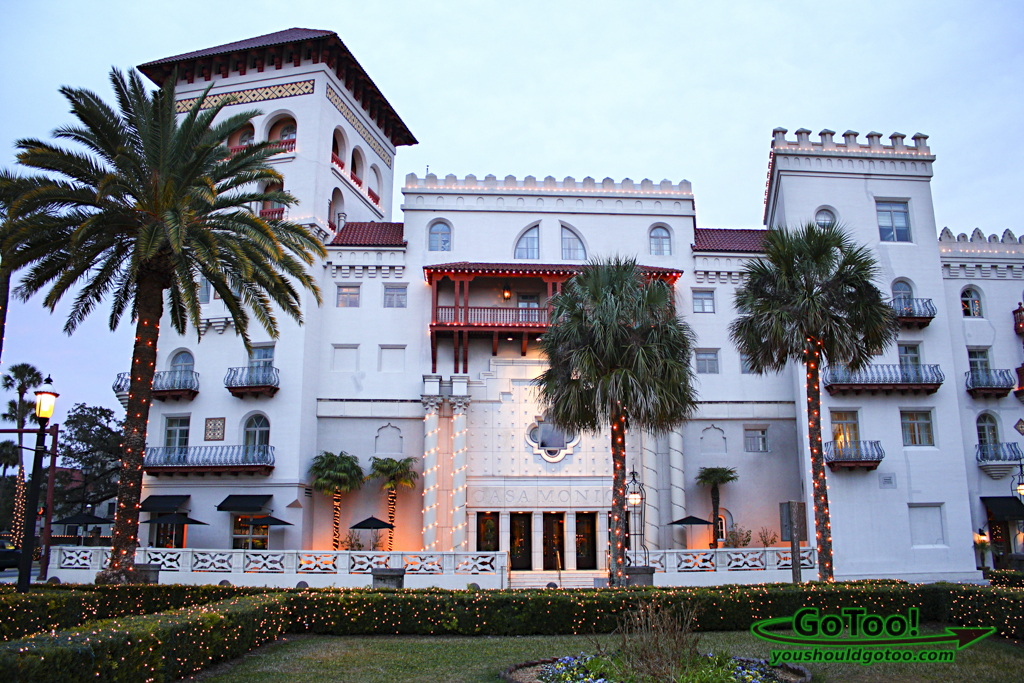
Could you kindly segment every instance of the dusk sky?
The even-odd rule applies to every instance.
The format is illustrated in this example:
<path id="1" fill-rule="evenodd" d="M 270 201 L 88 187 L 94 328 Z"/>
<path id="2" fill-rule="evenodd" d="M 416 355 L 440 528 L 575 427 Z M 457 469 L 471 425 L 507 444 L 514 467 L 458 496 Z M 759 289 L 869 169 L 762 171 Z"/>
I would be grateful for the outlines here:
<path id="1" fill-rule="evenodd" d="M 4 0 L 0 28 L 0 78 L 6 102 L 0 110 L 1 164 L 14 168 L 13 142 L 22 137 L 48 137 L 51 130 L 72 120 L 57 88 L 67 85 L 92 88 L 113 102 L 107 82 L 108 71 L 296 26 L 337 32 L 421 143 L 397 153 L 396 178 L 412 173 L 497 175 L 691 180 L 695 194 L 698 227 L 760 227 L 772 128 L 823 130 L 884 133 L 927 134 L 936 160 L 932 189 L 938 225 L 959 232 L 1024 232 L 1014 199 L 1024 182 L 1024 167 L 1018 159 L 1024 98 L 1024 7 L 1020 2 L 731 2 L 383 2 L 311 1 L 223 3 L 195 2 Z M 1 369 L 26 361 L 51 374 L 60 393 L 57 420 L 76 402 L 121 409 L 110 387 L 117 373 L 129 369 L 133 325 L 126 319 L 115 334 L 107 330 L 108 309 L 100 309 L 71 338 L 62 333 L 66 307 L 51 314 L 36 301 L 11 304 Z M 393 219 L 401 222 L 400 194 L 395 197 Z"/>

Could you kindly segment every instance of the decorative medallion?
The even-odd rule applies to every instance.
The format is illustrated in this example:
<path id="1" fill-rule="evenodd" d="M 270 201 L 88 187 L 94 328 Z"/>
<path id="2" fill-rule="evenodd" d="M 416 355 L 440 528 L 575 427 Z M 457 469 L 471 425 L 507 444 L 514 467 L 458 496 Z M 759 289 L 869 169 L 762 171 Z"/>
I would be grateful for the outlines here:
<path id="1" fill-rule="evenodd" d="M 225 432 L 225 418 L 207 418 L 205 421 L 205 433 L 204 437 L 206 441 L 223 441 Z"/>
<path id="2" fill-rule="evenodd" d="M 1019 419 L 1015 425 L 1015 429 L 1024 436 L 1024 419 Z"/>
<path id="3" fill-rule="evenodd" d="M 580 435 L 567 435 L 553 426 L 539 419 L 527 429 L 526 440 L 532 449 L 534 454 L 539 455 L 547 462 L 556 463 L 573 453 L 575 446 L 580 442 Z"/>

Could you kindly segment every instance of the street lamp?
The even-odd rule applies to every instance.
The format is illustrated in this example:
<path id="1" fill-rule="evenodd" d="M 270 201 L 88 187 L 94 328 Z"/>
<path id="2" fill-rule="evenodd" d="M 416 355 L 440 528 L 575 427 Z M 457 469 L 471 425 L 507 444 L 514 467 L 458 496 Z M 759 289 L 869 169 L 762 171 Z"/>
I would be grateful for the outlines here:
<path id="1" fill-rule="evenodd" d="M 56 398 L 60 395 L 53 391 L 52 379 L 48 376 L 39 390 L 35 391 L 35 416 L 39 427 L 37 437 L 27 502 L 25 510 L 24 528 L 17 586 L 17 591 L 22 593 L 28 590 L 31 578 L 32 557 L 35 546 L 35 529 L 39 500 L 39 493 L 43 456 L 46 451 L 45 443 L 46 427 L 54 412 Z"/>
<path id="2" fill-rule="evenodd" d="M 642 551 L 643 557 L 643 563 L 635 566 L 649 566 L 649 553 L 645 543 L 645 513 L 646 493 L 644 485 L 638 481 L 635 470 L 630 473 L 630 480 L 627 484 L 626 502 L 630 509 L 629 531 L 630 549 L 635 552 Z"/>

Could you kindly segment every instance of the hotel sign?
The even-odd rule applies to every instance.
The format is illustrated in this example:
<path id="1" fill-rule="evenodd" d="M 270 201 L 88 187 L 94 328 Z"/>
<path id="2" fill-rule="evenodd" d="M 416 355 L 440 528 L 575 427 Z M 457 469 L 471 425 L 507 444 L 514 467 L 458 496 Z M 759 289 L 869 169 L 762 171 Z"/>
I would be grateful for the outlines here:
<path id="1" fill-rule="evenodd" d="M 530 509 L 546 509 L 610 508 L 612 501 L 611 487 L 558 485 L 554 486 L 543 485 L 539 486 L 470 486 L 468 492 L 468 502 L 471 507 Z"/>

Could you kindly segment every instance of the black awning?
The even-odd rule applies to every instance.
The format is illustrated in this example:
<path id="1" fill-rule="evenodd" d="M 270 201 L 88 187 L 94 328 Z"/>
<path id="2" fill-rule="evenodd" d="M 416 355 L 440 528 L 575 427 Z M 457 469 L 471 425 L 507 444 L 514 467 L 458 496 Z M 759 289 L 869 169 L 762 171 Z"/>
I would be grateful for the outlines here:
<path id="1" fill-rule="evenodd" d="M 188 493 L 183 495 L 149 495 L 141 504 L 141 511 L 155 513 L 175 513 L 179 512 L 179 507 L 191 497 Z"/>
<path id="2" fill-rule="evenodd" d="M 1024 504 L 1016 497 L 1008 496 L 1006 497 L 982 497 L 981 499 L 989 511 L 991 520 L 998 521 L 1024 520 Z"/>
<path id="3" fill-rule="evenodd" d="M 267 504 L 272 499 L 272 495 L 229 495 L 217 506 L 217 510 L 231 512 L 245 512 L 250 513 L 261 512 Z"/>

